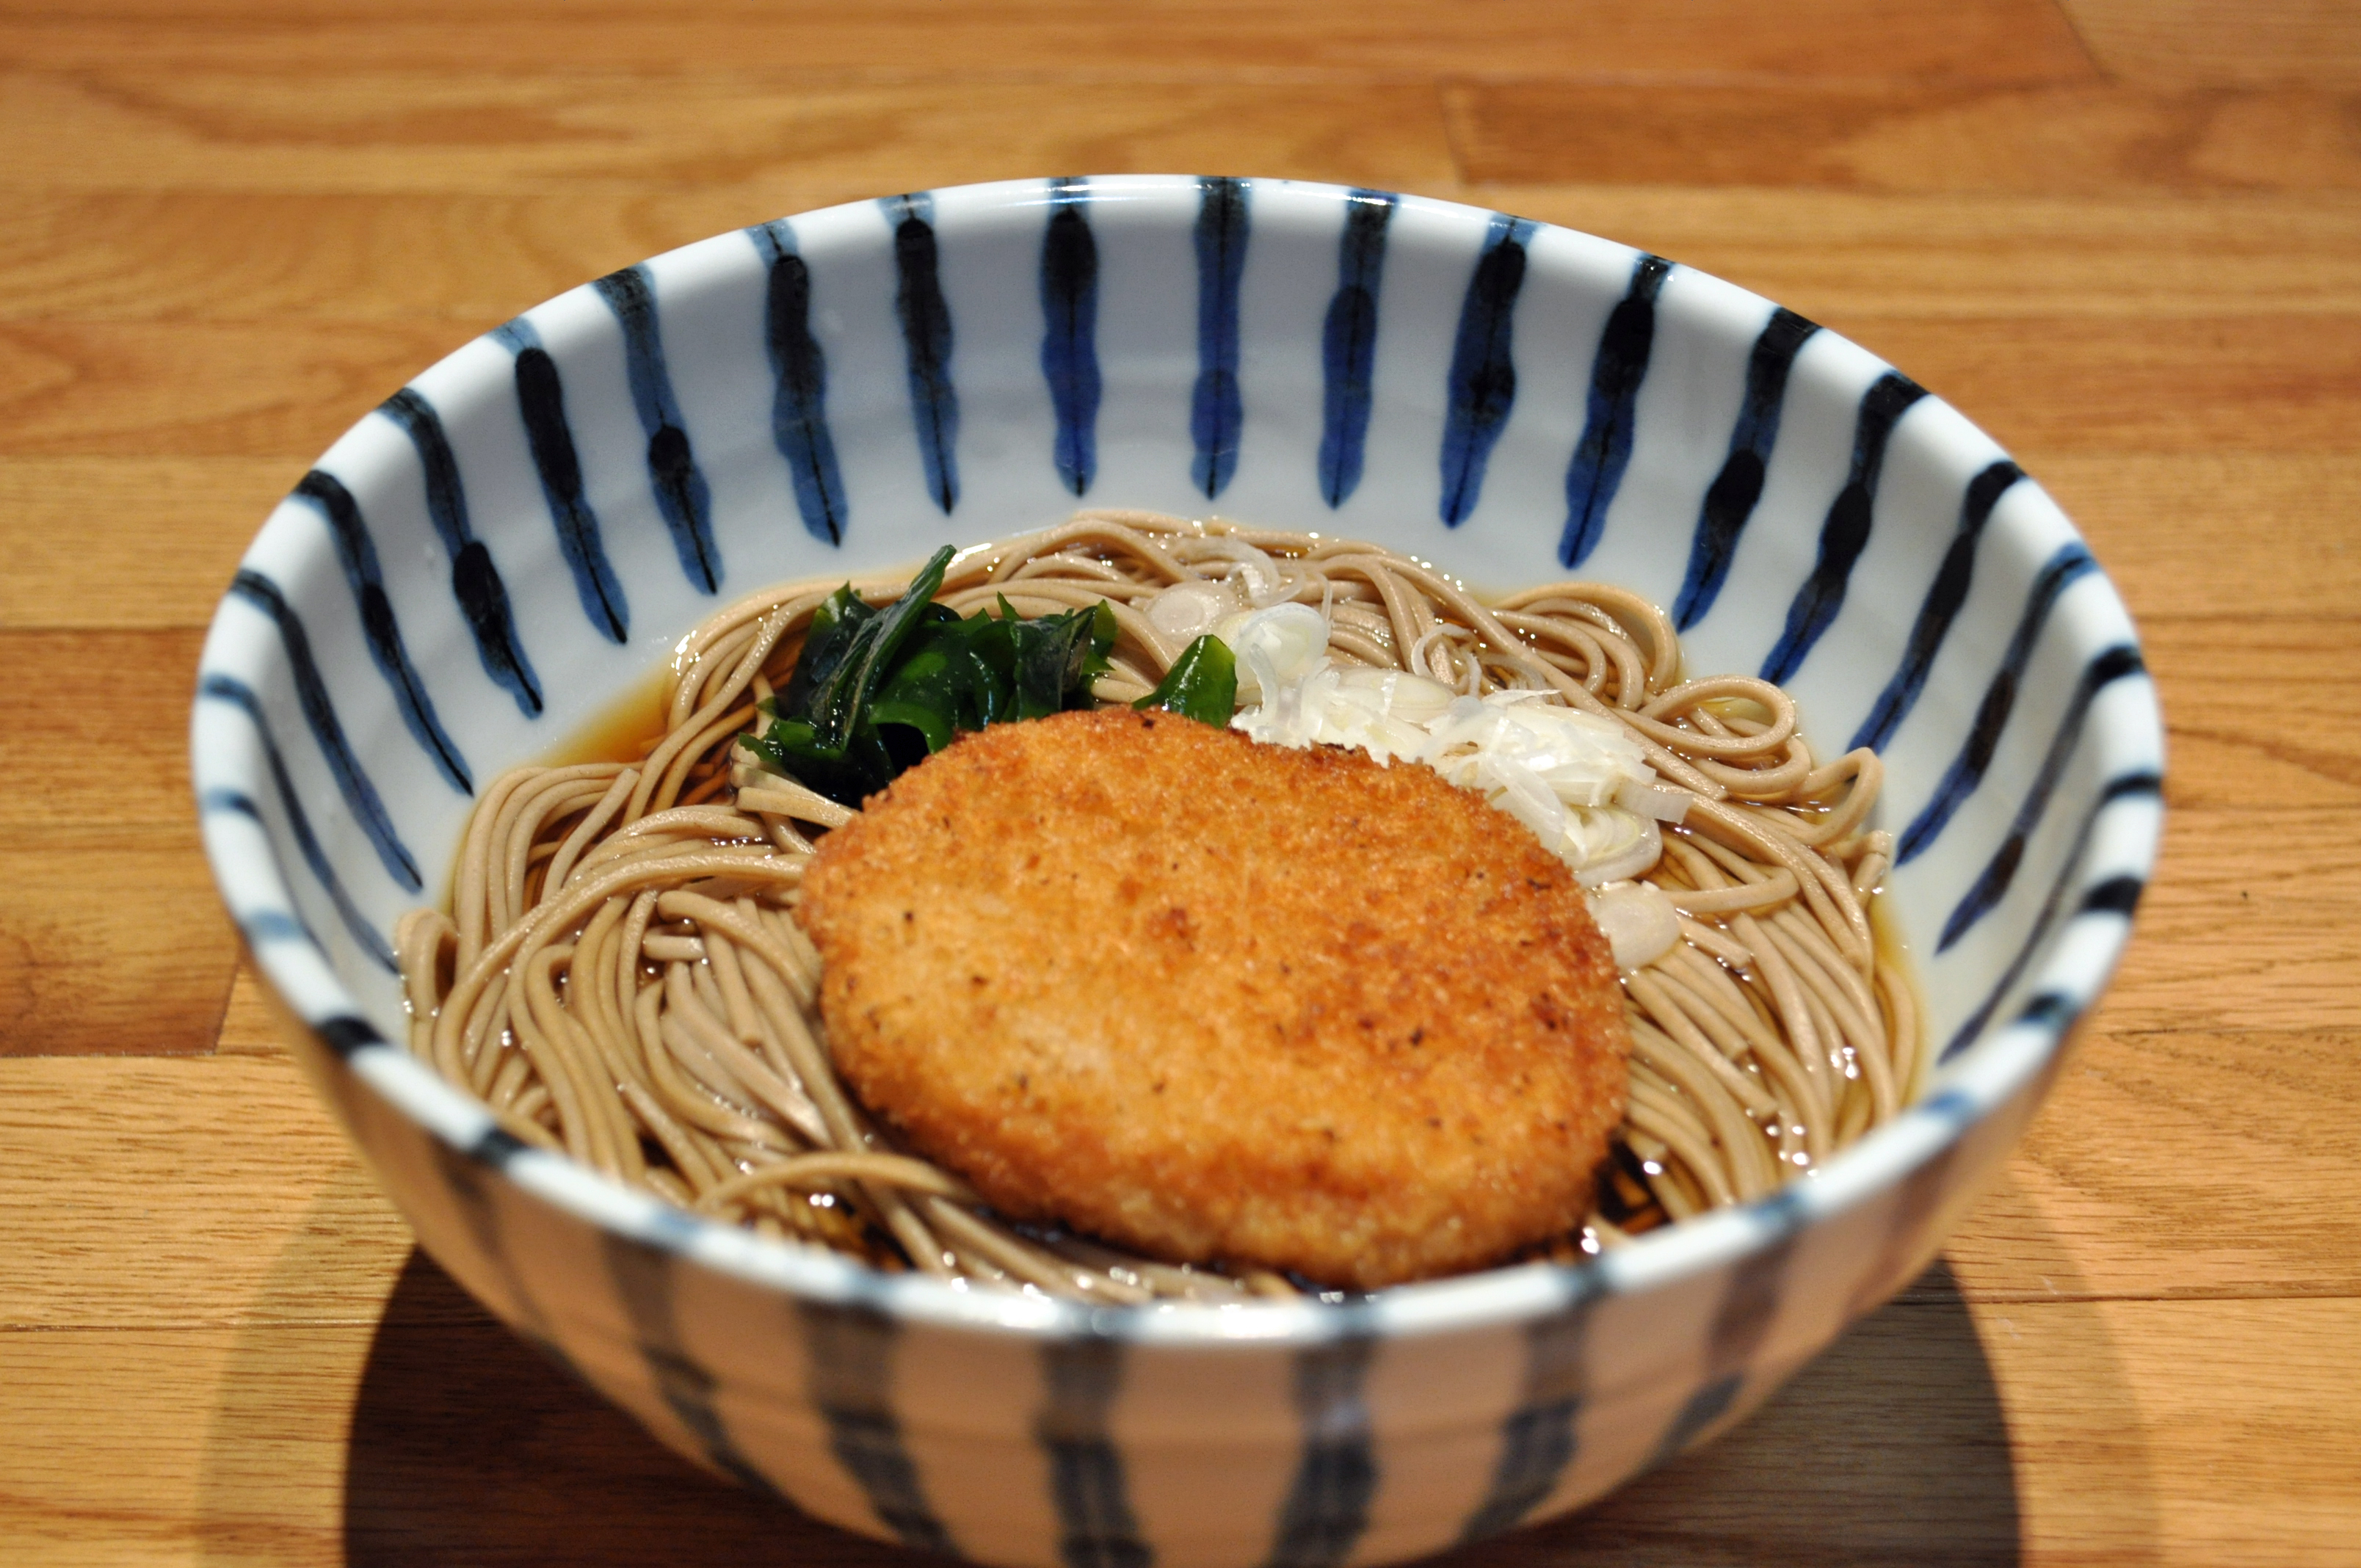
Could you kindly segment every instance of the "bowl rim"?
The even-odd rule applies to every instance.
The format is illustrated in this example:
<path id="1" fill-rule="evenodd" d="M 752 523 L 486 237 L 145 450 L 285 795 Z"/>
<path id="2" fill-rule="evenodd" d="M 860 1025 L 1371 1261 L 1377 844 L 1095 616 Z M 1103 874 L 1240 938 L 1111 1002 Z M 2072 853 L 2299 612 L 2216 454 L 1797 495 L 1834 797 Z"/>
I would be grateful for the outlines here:
<path id="1" fill-rule="evenodd" d="M 695 1214 L 505 1133 L 484 1107 L 378 1031 L 309 937 L 259 941 L 252 920 L 239 920 L 242 946 L 290 1017 L 372 1093 L 452 1151 L 577 1221 L 751 1285 L 819 1302 L 864 1308 L 909 1322 L 1042 1339 L 1093 1337 L 1165 1344 L 1308 1345 L 1344 1337 L 1419 1335 L 1525 1322 L 1597 1298 L 1636 1295 L 1741 1262 L 1809 1226 L 1872 1201 L 1955 1146 L 1971 1127 L 2052 1070 L 2071 1033 L 2108 983 L 2131 937 L 2131 908 L 2107 911 L 2126 917 L 2092 926 L 2081 911 L 2032 935 L 2027 950 L 2047 939 L 2051 950 L 2015 977 L 2026 1003 L 1962 1051 L 1943 1084 L 1813 1172 L 1763 1198 L 1667 1226 L 1581 1264 L 1519 1263 L 1335 1300 L 1095 1304 L 950 1282 L 915 1272 L 890 1274 L 840 1254 Z M 201 810 L 202 831 L 217 893 L 229 909 L 294 906 L 284 869 L 264 840 L 233 835 Z M 1051 184 L 1085 202 L 1201 183 L 1193 175 L 1123 175 L 998 181 L 938 188 L 998 206 L 1042 204 Z M 2127 741 L 2162 773 L 2162 719 L 2150 683 L 2130 717 L 2092 712 L 2085 720 L 2098 741 Z M 2115 838 L 2109 861 L 2147 883 L 2163 834 L 2160 808 Z M 226 596 L 210 623 L 199 671 L 227 663 L 222 652 L 258 633 L 229 617 Z M 218 772 L 198 735 L 203 696 L 192 717 L 192 784 L 202 803 Z M 2061 624 L 2126 612 L 2102 568 L 2105 600 L 2058 606 Z M 1381 193 L 1313 181 L 1254 181 L 1343 201 Z M 1488 218 L 1487 208 L 1403 193 L 1401 203 Z M 795 214 L 803 218 L 870 205 L 864 199 Z"/>

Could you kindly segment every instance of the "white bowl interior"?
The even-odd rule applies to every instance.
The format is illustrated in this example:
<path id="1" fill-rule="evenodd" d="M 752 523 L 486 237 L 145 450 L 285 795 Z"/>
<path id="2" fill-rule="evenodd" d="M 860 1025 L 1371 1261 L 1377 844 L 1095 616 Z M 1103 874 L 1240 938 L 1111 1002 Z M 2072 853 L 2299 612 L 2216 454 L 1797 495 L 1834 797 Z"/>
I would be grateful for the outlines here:
<path id="1" fill-rule="evenodd" d="M 309 1021 L 357 1016 L 398 1039 L 403 1011 L 378 947 L 404 908 L 438 894 L 472 797 L 461 785 L 552 752 L 662 663 L 676 639 L 717 605 L 781 577 L 866 571 L 1055 521 L 1079 504 L 1147 507 L 1376 539 L 1494 590 L 1578 573 L 1682 606 L 1689 670 L 1780 673 L 1824 754 L 1883 723 L 1885 827 L 1928 826 L 1891 880 L 1891 915 L 1912 952 L 1942 1061 L 1930 1123 L 1871 1138 L 1796 1195 L 1806 1217 L 1860 1201 L 2032 1080 L 2109 973 L 2156 844 L 2161 731 L 2127 616 L 2059 510 L 1973 425 L 1859 348 L 1727 283 L 1600 239 L 1446 203 L 1281 182 L 1139 177 L 973 187 L 835 208 L 715 237 L 558 297 L 455 352 L 342 437 L 258 537 L 207 646 L 192 739 L 209 848 L 228 904 L 273 983 Z M 1761 1242 L 1761 1226 L 1737 1222 L 1642 1243 L 1615 1265 L 1635 1288 Z M 466 1143 L 483 1131 L 474 1111 L 396 1052 L 364 1075 L 400 1107 Z M 579 1212 L 684 1245 L 683 1230 L 582 1171 L 532 1178 Z M 1519 1288 L 1478 1278 L 1400 1292 L 1405 1323 L 1518 1310 Z M 727 1266 L 808 1283 L 836 1274 L 741 1236 L 695 1243 Z M 1730 548 L 1719 591 L 1704 568 L 1718 518 Z M 1002 1303 L 993 1321 L 1054 1321 L 1038 1308 Z M 1760 495 L 1734 510 L 1751 458 Z M 937 1308 L 974 1321 L 976 1297 Z"/>

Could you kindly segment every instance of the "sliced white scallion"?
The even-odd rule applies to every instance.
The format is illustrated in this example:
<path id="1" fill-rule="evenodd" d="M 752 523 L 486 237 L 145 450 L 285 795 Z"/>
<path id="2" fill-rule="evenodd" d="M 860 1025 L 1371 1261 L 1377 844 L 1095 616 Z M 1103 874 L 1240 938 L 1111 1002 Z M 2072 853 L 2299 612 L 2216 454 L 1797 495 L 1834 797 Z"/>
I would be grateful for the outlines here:
<path id="1" fill-rule="evenodd" d="M 1257 740 L 1298 748 L 1323 743 L 1361 749 L 1383 763 L 1400 758 L 1423 762 L 1523 823 L 1589 887 L 1635 877 L 1653 868 L 1663 852 L 1659 821 L 1681 821 L 1690 796 L 1658 781 L 1639 741 L 1615 721 L 1547 701 L 1540 691 L 1501 691 L 1479 696 L 1457 696 L 1443 682 L 1405 672 L 1335 666 L 1326 656 L 1327 623 L 1306 605 L 1286 604 L 1230 617 L 1216 631 L 1238 654 L 1240 694 L 1262 702 L 1238 714 L 1232 724 Z"/>

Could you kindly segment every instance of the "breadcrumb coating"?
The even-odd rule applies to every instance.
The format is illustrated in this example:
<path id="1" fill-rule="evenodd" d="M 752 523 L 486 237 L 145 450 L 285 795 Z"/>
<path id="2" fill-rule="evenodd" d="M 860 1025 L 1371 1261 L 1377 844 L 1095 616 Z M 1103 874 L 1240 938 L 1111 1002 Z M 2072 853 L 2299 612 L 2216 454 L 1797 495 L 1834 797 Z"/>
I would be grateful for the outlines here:
<path id="1" fill-rule="evenodd" d="M 961 739 L 871 799 L 860 819 L 826 836 L 805 883 L 800 916 L 823 957 L 822 1013 L 838 1068 L 867 1104 L 1009 1217 L 1058 1223 L 1172 1260 L 1256 1265 L 1367 1289 L 1483 1266 L 1580 1224 L 1623 1102 L 1629 1042 L 1613 960 L 1567 868 L 1511 818 L 1418 764 L 1378 765 L 1358 751 L 1284 750 L 1171 715 L 1108 709 L 994 727 Z"/>

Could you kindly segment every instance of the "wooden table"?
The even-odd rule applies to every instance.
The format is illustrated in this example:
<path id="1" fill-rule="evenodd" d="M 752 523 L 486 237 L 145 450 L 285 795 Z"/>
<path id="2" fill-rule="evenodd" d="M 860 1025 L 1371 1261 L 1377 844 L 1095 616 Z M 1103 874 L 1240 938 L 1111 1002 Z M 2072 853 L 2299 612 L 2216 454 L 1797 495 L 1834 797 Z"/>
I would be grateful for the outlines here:
<path id="1" fill-rule="evenodd" d="M 2361 6 L 2341 0 L 1459 0 L 818 3 L 475 0 L 0 0 L 0 680 L 11 700 L 0 852 L 0 1563 L 911 1563 L 701 1479 L 510 1339 L 416 1253 L 271 1038 L 197 851 L 182 749 L 200 632 L 245 541 L 313 455 L 413 370 L 524 306 L 594 274 L 711 232 L 824 202 L 981 178 L 1134 168 L 1307 176 L 1466 198 L 1640 244 L 1752 286 L 1845 332 L 1944 393 L 2025 460 L 2086 529 L 2140 618 L 2173 733 L 2168 848 L 2125 970 L 2028 1140 L 1938 1266 L 1737 1433 L 1590 1512 L 1468 1554 L 1515 1563 L 2361 1563 L 2361 739 L 2338 694 L 2361 668 Z"/>

